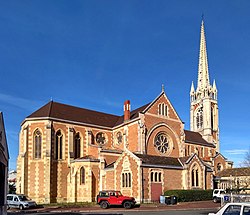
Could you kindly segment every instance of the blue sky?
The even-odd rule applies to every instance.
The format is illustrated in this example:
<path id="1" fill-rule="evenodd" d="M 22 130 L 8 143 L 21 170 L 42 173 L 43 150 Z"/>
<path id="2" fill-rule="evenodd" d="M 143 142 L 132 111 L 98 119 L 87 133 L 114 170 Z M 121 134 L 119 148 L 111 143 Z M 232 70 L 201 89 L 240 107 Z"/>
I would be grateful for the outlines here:
<path id="1" fill-rule="evenodd" d="M 0 7 L 0 110 L 4 115 L 10 155 L 10 169 L 15 169 L 18 152 L 18 135 L 21 122 L 31 113 L 52 99 L 59 102 L 119 115 L 123 115 L 123 102 L 129 98 L 134 109 L 154 100 L 161 91 L 161 85 L 164 84 L 167 95 L 181 118 L 185 123 L 185 128 L 189 130 L 189 93 L 192 80 L 196 85 L 197 77 L 200 29 L 202 13 L 204 14 L 207 45 L 210 80 L 216 79 L 218 91 L 221 153 L 230 160 L 234 161 L 236 166 L 242 161 L 250 146 L 250 133 L 249 129 L 250 113 L 249 109 L 250 77 L 250 0 L 222 0 L 218 1 L 186 0 L 158 0 L 154 1 L 142 0 L 91 0 L 87 1 L 81 0 L 16 0 L 8 1 L 0 0 Z"/>

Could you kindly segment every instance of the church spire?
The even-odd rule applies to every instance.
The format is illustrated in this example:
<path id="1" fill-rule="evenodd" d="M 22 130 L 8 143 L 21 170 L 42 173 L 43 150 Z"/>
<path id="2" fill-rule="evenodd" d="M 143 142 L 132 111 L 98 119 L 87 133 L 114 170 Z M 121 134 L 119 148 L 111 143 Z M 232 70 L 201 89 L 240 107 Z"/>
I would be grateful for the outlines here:
<path id="1" fill-rule="evenodd" d="M 198 72 L 198 76 L 197 91 L 202 90 L 210 86 L 209 74 L 208 69 L 208 63 L 207 56 L 206 43 L 204 25 L 204 21 L 202 18 L 200 37 L 200 44 L 199 59 Z"/>
<path id="2" fill-rule="evenodd" d="M 218 93 L 215 81 L 214 81 L 213 85 L 210 84 L 208 68 L 208 64 L 207 55 L 205 34 L 204 25 L 204 21 L 202 18 L 200 33 L 200 47 L 199 54 L 198 77 L 197 89 L 194 93 L 194 87 L 192 82 L 190 93 L 190 130 L 192 131 L 199 132 L 205 140 L 211 143 L 214 143 L 216 147 L 216 151 L 220 152 L 219 151 L 219 137 L 218 110 L 218 106 L 217 93 Z"/>

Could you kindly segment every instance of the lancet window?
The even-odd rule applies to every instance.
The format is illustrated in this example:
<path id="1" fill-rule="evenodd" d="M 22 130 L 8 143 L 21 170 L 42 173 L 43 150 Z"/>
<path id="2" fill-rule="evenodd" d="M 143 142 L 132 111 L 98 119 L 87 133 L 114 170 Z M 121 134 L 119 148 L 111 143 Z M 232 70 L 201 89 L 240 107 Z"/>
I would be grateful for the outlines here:
<path id="1" fill-rule="evenodd" d="M 37 129 L 34 133 L 34 158 L 39 159 L 41 158 L 42 144 L 42 136 L 41 132 Z"/>

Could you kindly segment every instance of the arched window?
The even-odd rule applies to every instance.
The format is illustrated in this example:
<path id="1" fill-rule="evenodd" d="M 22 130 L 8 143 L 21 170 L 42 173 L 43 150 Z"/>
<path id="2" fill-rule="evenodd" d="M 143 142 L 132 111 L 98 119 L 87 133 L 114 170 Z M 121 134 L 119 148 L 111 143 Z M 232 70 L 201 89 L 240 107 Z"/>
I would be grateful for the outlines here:
<path id="1" fill-rule="evenodd" d="M 195 172 L 196 174 L 196 181 L 195 186 L 198 187 L 199 185 L 199 173 L 197 168 Z"/>
<path id="2" fill-rule="evenodd" d="M 74 136 L 74 156 L 75 160 L 76 158 L 80 158 L 81 146 L 81 140 L 79 132 Z"/>
<path id="3" fill-rule="evenodd" d="M 81 167 L 80 172 L 80 184 L 85 184 L 85 171 L 84 167 Z"/>
<path id="4" fill-rule="evenodd" d="M 159 181 L 158 180 L 158 174 L 159 173 L 155 172 L 155 182 Z"/>
<path id="5" fill-rule="evenodd" d="M 56 137 L 55 152 L 55 159 L 57 160 L 62 159 L 62 155 L 63 147 L 62 149 L 63 145 L 63 136 L 60 130 L 59 129 L 56 133 Z"/>
<path id="6" fill-rule="evenodd" d="M 195 185 L 195 176 L 194 171 L 196 170 L 192 170 L 191 175 L 192 187 L 196 186 Z"/>
<path id="7" fill-rule="evenodd" d="M 161 108 L 162 104 L 159 104 L 158 109 L 159 116 L 160 115 L 162 115 L 162 106 Z"/>
<path id="8" fill-rule="evenodd" d="M 151 178 L 150 176 L 150 181 L 155 183 L 156 182 L 161 182 L 162 180 L 162 173 L 156 170 L 153 170 L 150 174 Z"/>
<path id="9" fill-rule="evenodd" d="M 159 115 L 168 116 L 168 106 L 166 104 L 162 103 L 163 104 L 159 104 L 158 107 L 158 113 Z"/>
<path id="10" fill-rule="evenodd" d="M 196 116 L 196 123 L 197 129 L 199 129 L 203 127 L 203 111 L 202 107 L 197 111 Z"/>
<path id="11" fill-rule="evenodd" d="M 158 179 L 160 183 L 161 181 L 161 171 L 158 176 Z"/>
<path id="12" fill-rule="evenodd" d="M 151 172 L 151 182 L 155 181 L 154 180 L 154 172 Z"/>
<path id="13" fill-rule="evenodd" d="M 131 179 L 131 173 L 129 172 L 124 172 L 126 173 L 122 173 L 122 187 L 124 188 L 128 188 L 132 186 Z"/>
<path id="14" fill-rule="evenodd" d="M 41 132 L 37 129 L 34 133 L 34 158 L 39 159 L 41 158 L 42 144 L 42 136 Z"/>
<path id="15" fill-rule="evenodd" d="M 197 166 L 195 164 L 193 168 L 192 167 L 191 176 L 191 186 L 194 187 L 199 187 L 199 170 Z"/>
<path id="16" fill-rule="evenodd" d="M 163 115 L 167 116 L 168 114 L 168 107 L 169 106 L 165 105 L 165 114 Z"/>
<path id="17" fill-rule="evenodd" d="M 165 104 L 162 104 L 162 108 L 161 106 L 162 110 L 163 111 L 161 111 L 163 116 L 164 114 L 165 116 Z"/>

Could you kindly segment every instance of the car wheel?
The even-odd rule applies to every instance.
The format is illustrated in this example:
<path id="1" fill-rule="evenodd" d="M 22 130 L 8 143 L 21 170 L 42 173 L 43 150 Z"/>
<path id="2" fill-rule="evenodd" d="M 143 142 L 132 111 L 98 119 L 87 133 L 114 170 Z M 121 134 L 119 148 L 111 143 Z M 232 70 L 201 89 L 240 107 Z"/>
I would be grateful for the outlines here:
<path id="1" fill-rule="evenodd" d="M 217 198 L 215 196 L 213 199 L 214 204 L 215 203 L 217 203 Z"/>
<path id="2" fill-rule="evenodd" d="M 7 204 L 6 209 L 9 210 L 10 208 L 9 204 L 8 206 Z"/>
<path id="3" fill-rule="evenodd" d="M 24 209 L 24 207 L 21 203 L 21 205 L 19 205 L 19 209 L 22 210 Z"/>
<path id="4" fill-rule="evenodd" d="M 127 209 L 130 209 L 132 207 L 132 203 L 128 201 L 126 201 L 123 203 L 123 207 Z"/>
<path id="5" fill-rule="evenodd" d="M 100 203 L 100 207 L 103 209 L 107 209 L 109 206 L 108 202 L 107 201 L 103 201 Z"/>

